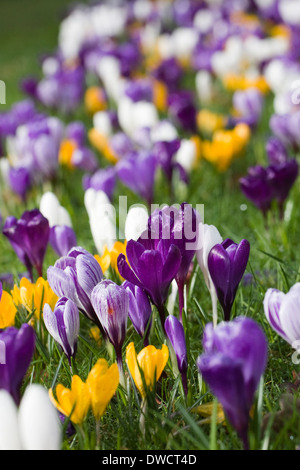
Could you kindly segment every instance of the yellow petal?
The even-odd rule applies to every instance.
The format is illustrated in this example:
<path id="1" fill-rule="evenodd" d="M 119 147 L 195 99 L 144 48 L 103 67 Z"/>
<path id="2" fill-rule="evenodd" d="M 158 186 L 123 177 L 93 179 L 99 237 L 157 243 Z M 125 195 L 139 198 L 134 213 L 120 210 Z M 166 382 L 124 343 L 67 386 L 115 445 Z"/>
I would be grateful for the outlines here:
<path id="1" fill-rule="evenodd" d="M 49 390 L 49 395 L 57 409 L 65 415 L 70 417 L 70 419 L 74 424 L 78 424 L 82 423 L 88 411 L 90 404 L 90 397 L 88 387 L 81 379 L 79 376 L 75 375 L 72 378 L 71 389 L 66 388 L 62 384 L 58 384 L 56 388 L 56 392 L 57 400 L 54 399 L 53 392 Z"/>
<path id="2" fill-rule="evenodd" d="M 91 370 L 89 374 L 86 382 L 88 386 L 90 395 L 92 409 L 94 415 L 97 420 L 101 418 L 105 411 L 107 406 L 114 394 L 119 384 L 119 371 L 116 362 L 109 367 L 106 359 L 100 358 Z"/>
<path id="3" fill-rule="evenodd" d="M 138 389 L 143 398 L 146 394 L 144 387 L 144 383 L 149 390 L 152 390 L 155 383 L 160 378 L 161 374 L 167 363 L 169 356 L 169 351 L 167 345 L 162 345 L 162 349 L 156 349 L 152 344 L 142 349 L 138 355 L 136 355 L 134 344 L 132 341 L 127 347 L 126 352 L 126 360 L 129 370 Z M 142 370 L 143 377 L 141 374 Z"/>
<path id="4" fill-rule="evenodd" d="M 13 326 L 15 322 L 15 318 L 17 311 L 17 310 L 12 297 L 8 292 L 2 290 L 2 294 L 0 302 L 0 329 L 3 329 L 10 326 Z"/>

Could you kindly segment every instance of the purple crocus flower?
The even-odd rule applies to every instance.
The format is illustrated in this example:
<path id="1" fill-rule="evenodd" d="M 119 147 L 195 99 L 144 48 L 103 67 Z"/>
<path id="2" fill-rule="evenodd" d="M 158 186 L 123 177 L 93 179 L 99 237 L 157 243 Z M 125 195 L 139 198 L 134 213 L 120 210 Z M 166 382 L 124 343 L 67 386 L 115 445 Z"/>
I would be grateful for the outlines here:
<path id="1" fill-rule="evenodd" d="M 71 300 L 65 297 L 61 297 L 57 302 L 53 311 L 48 303 L 44 305 L 43 314 L 43 319 L 46 327 L 49 333 L 62 348 L 68 359 L 70 365 L 71 367 L 71 358 L 76 356 L 77 348 L 77 342 L 79 333 L 80 325 L 79 311 L 75 303 Z"/>
<path id="2" fill-rule="evenodd" d="M 269 179 L 268 177 L 269 184 L 273 191 L 274 196 L 278 202 L 281 218 L 283 217 L 283 207 L 284 203 L 288 196 L 290 191 L 298 176 L 299 170 L 299 165 L 296 159 L 290 159 L 278 165 L 271 165 L 268 170 L 269 174 Z"/>
<path id="3" fill-rule="evenodd" d="M 220 402 L 230 422 L 243 442 L 245 449 L 249 448 L 248 438 L 249 414 L 260 379 L 264 372 L 267 361 L 267 340 L 260 326 L 252 318 L 238 317 L 232 321 L 219 323 L 214 329 L 212 323 L 207 324 L 204 331 L 203 340 L 204 353 L 197 358 L 197 365 L 199 370 L 212 392 Z"/>
<path id="4" fill-rule="evenodd" d="M 52 227 L 51 226 L 50 231 L 49 242 L 55 252 L 60 256 L 66 256 L 71 249 L 77 245 L 77 238 L 73 228 L 66 225 L 56 225 Z"/>
<path id="5" fill-rule="evenodd" d="M 154 69 L 152 73 L 155 79 L 164 83 L 170 91 L 177 89 L 183 74 L 183 70 L 182 68 L 176 59 L 172 57 L 164 60 Z"/>
<path id="6" fill-rule="evenodd" d="M 73 141 L 80 147 L 84 146 L 86 139 L 86 129 L 84 123 L 80 121 L 72 121 L 67 127 L 65 131 L 66 135 L 66 138 L 71 140 Z"/>
<path id="7" fill-rule="evenodd" d="M 93 172 L 97 170 L 99 166 L 95 153 L 90 149 L 87 147 L 77 147 L 74 151 L 72 155 L 71 163 L 77 168 L 81 170 L 89 172 Z"/>
<path id="8" fill-rule="evenodd" d="M 188 395 L 187 376 L 188 363 L 187 356 L 187 350 L 186 345 L 185 334 L 183 326 L 181 322 L 173 315 L 168 315 L 164 324 L 166 334 L 168 338 L 171 343 L 177 359 L 178 369 L 180 373 L 182 378 L 182 382 L 185 395 Z"/>
<path id="9" fill-rule="evenodd" d="M 239 180 L 241 189 L 244 194 L 254 205 L 260 209 L 265 217 L 267 213 L 270 208 L 273 197 L 273 192 L 269 184 L 268 180 L 269 176 L 268 169 L 258 165 L 248 169 L 248 174 L 244 177 Z"/>
<path id="10" fill-rule="evenodd" d="M 92 291 L 91 296 L 91 302 L 101 324 L 109 340 L 115 348 L 118 366 L 121 373 L 121 375 L 123 370 L 122 357 L 122 348 L 126 335 L 129 306 L 129 295 L 126 289 L 110 280 L 103 280 L 96 285 Z"/>
<path id="11" fill-rule="evenodd" d="M 153 97 L 152 86 L 150 80 L 141 79 L 139 80 L 133 80 L 129 82 L 126 86 L 124 91 L 125 95 L 129 97 L 133 102 L 144 101 L 152 102 Z"/>
<path id="12" fill-rule="evenodd" d="M 300 283 L 295 283 L 286 294 L 277 289 L 271 288 L 267 290 L 263 302 L 265 315 L 269 323 L 273 329 L 279 335 L 293 347 L 298 350 L 300 337 L 300 305 L 299 301 L 300 297 Z"/>
<path id="13" fill-rule="evenodd" d="M 18 405 L 20 401 L 20 390 L 24 377 L 31 362 L 35 349 L 35 333 L 33 328 L 29 324 L 25 323 L 18 329 L 14 327 L 9 327 L 3 330 L 0 330 L 0 353 L 3 353 L 4 358 L 0 356 L 0 364 L 0 388 L 8 391 L 12 396 Z"/>
<path id="14" fill-rule="evenodd" d="M 103 191 L 111 201 L 112 199 L 116 184 L 116 170 L 114 166 L 110 166 L 102 169 L 98 169 L 92 176 L 86 175 L 83 179 L 83 186 L 85 191 L 90 188 L 92 188 L 97 191 Z"/>
<path id="15" fill-rule="evenodd" d="M 25 167 L 11 167 L 8 173 L 8 177 L 9 185 L 13 192 L 19 195 L 23 202 L 25 201 L 27 193 L 31 185 L 31 178 L 30 171 Z"/>
<path id="16" fill-rule="evenodd" d="M 49 239 L 50 230 L 48 221 L 37 208 L 32 210 L 24 212 L 19 220 L 12 216 L 8 217 L 5 222 L 3 230 L 3 234 L 7 237 L 22 263 L 25 264 L 31 278 L 32 278 L 32 266 L 36 269 L 39 276 L 43 277 L 43 263 Z"/>
<path id="17" fill-rule="evenodd" d="M 196 121 L 197 111 L 195 105 L 195 101 L 192 94 L 189 91 L 183 90 L 171 93 L 168 97 L 168 109 L 170 114 L 173 118 L 179 125 L 183 129 L 188 132 L 195 133 L 197 129 L 197 125 Z"/>
<path id="18" fill-rule="evenodd" d="M 151 206 L 153 199 L 155 178 L 157 166 L 157 161 L 155 157 L 152 153 L 142 152 L 137 155 L 129 156 L 119 161 L 116 166 L 117 175 L 124 185 L 125 185 L 141 197 L 146 200 L 149 206 Z"/>
<path id="19" fill-rule="evenodd" d="M 196 245 L 198 233 L 198 227 L 200 220 L 199 214 L 187 203 L 182 203 L 179 207 L 166 205 L 162 210 L 156 209 L 149 218 L 148 225 L 149 237 L 152 237 L 154 243 L 158 243 L 160 239 L 169 240 L 169 243 L 175 245 L 179 248 L 181 255 L 181 261 L 179 269 L 175 277 L 178 286 L 179 296 L 179 309 L 180 319 L 182 319 L 182 311 L 184 307 L 184 287 L 192 260 L 196 252 Z"/>
<path id="20" fill-rule="evenodd" d="M 160 141 L 156 142 L 154 146 L 153 151 L 157 159 L 158 164 L 161 166 L 166 176 L 171 190 L 172 186 L 172 182 L 174 171 L 178 169 L 179 175 L 181 180 L 187 182 L 188 178 L 186 173 L 183 167 L 175 160 L 175 156 L 180 147 L 181 144 L 179 139 L 175 139 L 170 141 Z"/>
<path id="21" fill-rule="evenodd" d="M 254 88 L 249 88 L 246 90 L 239 90 L 234 93 L 233 98 L 233 104 L 235 109 L 239 115 L 236 120 L 236 122 L 245 122 L 249 125 L 253 127 L 257 124 L 260 118 L 262 111 L 264 101 L 262 93 L 258 89 Z"/>
<path id="22" fill-rule="evenodd" d="M 250 245 L 248 240 L 243 239 L 238 245 L 228 238 L 220 244 L 215 245 L 211 250 L 208 256 L 208 267 L 211 278 L 215 287 L 218 299 L 223 309 L 225 321 L 229 321 L 232 308 L 238 287 L 247 265 L 250 251 Z"/>
<path id="23" fill-rule="evenodd" d="M 267 141 L 266 146 L 266 150 L 268 158 L 270 165 L 279 165 L 284 163 L 288 160 L 288 156 L 286 148 L 282 142 L 276 137 L 272 136 Z"/>
<path id="24" fill-rule="evenodd" d="M 55 262 L 54 266 L 50 266 L 47 271 L 47 278 L 51 288 L 60 297 L 67 297 L 75 302 L 79 310 L 83 314 L 98 326 L 104 338 L 106 337 L 101 324 L 91 302 L 91 295 L 93 288 L 103 279 L 103 274 L 100 266 L 94 257 L 86 250 L 78 246 L 71 249 L 66 256 L 62 257 Z"/>
<path id="25" fill-rule="evenodd" d="M 137 332 L 144 340 L 144 346 L 147 346 L 149 343 L 149 336 L 152 322 L 151 318 L 152 310 L 150 301 L 148 296 L 144 290 L 137 286 L 127 281 L 123 282 L 123 286 L 128 293 L 129 299 L 129 317 L 134 327 Z"/>
<path id="26" fill-rule="evenodd" d="M 126 247 L 126 251 L 128 263 L 124 254 L 120 254 L 117 262 L 119 273 L 124 279 L 145 290 L 149 296 L 152 302 L 158 309 L 163 327 L 165 318 L 165 310 L 164 305 L 167 299 L 170 285 L 178 272 L 181 261 L 181 256 L 179 248 L 168 240 L 160 239 L 159 241 L 148 238 L 148 230 L 146 230 L 137 241 L 133 240 L 129 240 Z"/>

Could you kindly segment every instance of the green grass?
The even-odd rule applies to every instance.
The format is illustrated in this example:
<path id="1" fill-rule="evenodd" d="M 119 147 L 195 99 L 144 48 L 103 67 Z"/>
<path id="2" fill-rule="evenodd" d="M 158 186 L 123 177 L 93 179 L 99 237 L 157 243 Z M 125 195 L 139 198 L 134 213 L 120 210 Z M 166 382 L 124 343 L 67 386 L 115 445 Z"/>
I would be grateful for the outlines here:
<path id="1" fill-rule="evenodd" d="M 234 307 L 234 315 L 246 315 L 255 319 L 263 327 L 269 342 L 269 356 L 257 416 L 261 421 L 270 413 L 275 419 L 273 428 L 254 429 L 250 430 L 253 448 L 265 448 L 277 450 L 294 449 L 300 444 L 300 423 L 294 402 L 286 411 L 284 425 L 280 425 L 278 412 L 283 394 L 291 389 L 294 373 L 299 374 L 299 366 L 293 364 L 291 359 L 292 349 L 273 332 L 265 319 L 262 304 L 265 292 L 270 286 L 286 292 L 299 278 L 299 247 L 300 232 L 298 210 L 300 199 L 299 181 L 295 185 L 289 196 L 290 218 L 279 223 L 275 206 L 267 226 L 258 210 L 246 201 L 239 188 L 238 179 L 245 174 L 249 165 L 267 163 L 264 149 L 268 128 L 268 119 L 272 110 L 272 99 L 267 100 L 261 123 L 252 138 L 246 154 L 236 161 L 226 173 L 219 174 L 208 162 L 202 161 L 198 170 L 192 173 L 189 186 L 182 192 L 178 185 L 175 192 L 175 201 L 185 200 L 191 204 L 204 204 L 206 223 L 216 225 L 224 238 L 231 238 L 237 242 L 246 237 L 251 243 L 251 252 L 247 272 L 253 274 L 253 282 L 248 285 L 241 284 Z M 184 397 L 180 381 L 174 377 L 170 360 L 163 378 L 158 387 L 156 407 L 149 409 L 145 437 L 137 431 L 139 426 L 139 398 L 129 379 L 127 389 L 119 390 L 111 402 L 101 422 L 101 449 L 194 450 L 210 448 L 225 449 L 241 449 L 241 444 L 231 426 L 200 424 L 202 418 L 191 412 L 193 406 L 213 399 L 204 383 L 199 378 L 195 361 L 202 350 L 202 335 L 205 324 L 211 320 L 210 298 L 200 271 L 196 269 L 194 289 L 188 300 L 187 319 L 190 346 L 189 377 L 190 395 L 187 403 Z M 59 0 L 33 2 L 28 0 L 1 0 L 0 13 L 2 19 L 1 31 L 0 78 L 7 83 L 7 103 L 0 110 L 9 108 L 15 101 L 24 98 L 18 88 L 23 76 L 40 74 L 38 56 L 56 49 L 59 20 L 64 9 L 71 2 Z M 82 173 L 76 170 L 70 175 L 61 170 L 56 181 L 33 190 L 26 205 L 21 203 L 7 190 L 1 194 L 0 209 L 4 217 L 10 214 L 20 216 L 24 210 L 35 207 L 43 191 L 50 189 L 56 192 L 62 203 L 70 212 L 78 239 L 78 244 L 92 252 L 96 252 L 90 232 L 87 215 L 83 205 Z M 23 387 L 31 381 L 40 383 L 49 388 L 60 382 L 69 387 L 71 376 L 67 362 L 41 325 L 42 331 L 38 341 L 36 354 Z M 84 381 L 90 369 L 100 356 L 111 360 L 104 343 L 99 347 L 90 336 L 89 330 L 92 324 L 82 316 L 76 366 L 77 372 Z M 7 240 L 0 236 L 0 272 L 13 272 L 15 279 L 24 269 Z M 85 439 L 83 443 L 78 434 L 64 440 L 64 449 L 95 448 L 95 424 L 91 412 L 85 423 Z M 155 203 L 170 202 L 163 178 L 158 179 L 156 190 Z M 128 206 L 140 201 L 120 184 L 114 201 L 117 207 L 119 194 L 128 195 Z M 125 343 L 134 340 L 138 352 L 142 347 L 142 342 L 130 325 Z M 159 323 L 155 320 L 151 338 L 153 344 L 162 344 Z M 44 267 L 51 265 L 57 260 L 54 252 L 48 248 Z M 88 116 L 82 115 L 82 119 L 91 124 Z M 298 397 L 298 390 L 294 388 L 293 396 Z"/>

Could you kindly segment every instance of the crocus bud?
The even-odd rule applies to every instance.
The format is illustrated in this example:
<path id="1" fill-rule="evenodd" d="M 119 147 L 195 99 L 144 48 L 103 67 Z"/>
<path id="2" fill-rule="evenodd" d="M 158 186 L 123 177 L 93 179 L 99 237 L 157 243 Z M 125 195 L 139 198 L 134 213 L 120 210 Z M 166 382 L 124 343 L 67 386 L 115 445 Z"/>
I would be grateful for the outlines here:
<path id="1" fill-rule="evenodd" d="M 77 245 L 77 240 L 76 235 L 72 227 L 65 225 L 56 225 L 52 227 L 51 226 L 50 231 L 49 242 L 55 252 L 60 256 L 66 256 L 71 249 Z"/>
<path id="2" fill-rule="evenodd" d="M 122 348 L 125 338 L 127 327 L 129 304 L 129 295 L 125 288 L 116 284 L 112 281 L 108 280 L 103 280 L 94 287 L 91 296 L 91 302 L 100 322 L 110 341 L 115 348 L 119 370 L 122 379 L 123 374 L 122 355 Z"/>
<path id="3" fill-rule="evenodd" d="M 144 346 L 147 346 L 149 342 L 149 336 L 151 325 L 151 318 L 152 310 L 150 302 L 148 297 L 144 290 L 139 287 L 134 285 L 127 281 L 124 281 L 123 285 L 128 293 L 129 297 L 129 317 L 134 327 L 137 332 L 144 340 Z"/>
<path id="4" fill-rule="evenodd" d="M 220 323 L 214 328 L 211 323 L 206 325 L 203 339 L 204 353 L 198 357 L 197 364 L 199 370 L 212 392 L 220 402 L 232 425 L 236 430 L 246 449 L 249 447 L 248 438 L 248 427 L 250 418 L 249 414 L 257 387 L 266 367 L 267 357 L 267 340 L 260 326 L 252 318 L 238 317 L 232 321 Z"/>
<path id="5" fill-rule="evenodd" d="M 223 309 L 224 314 L 224 318 L 227 322 L 230 318 L 231 310 L 234 302 L 237 290 L 247 265 L 250 251 L 250 243 L 246 240 L 242 240 L 238 245 L 228 238 L 220 244 L 214 246 L 209 253 L 208 260 L 208 266 L 211 278 L 214 284 L 219 301 Z"/>
<path id="6" fill-rule="evenodd" d="M 9 327 L 1 331 L 0 332 L 0 339 L 1 351 L 4 346 L 4 360 L 0 361 L 0 389 L 3 389 L 10 393 L 16 403 L 18 404 L 20 400 L 20 388 L 25 375 L 30 364 L 35 350 L 35 333 L 33 328 L 29 324 L 25 323 L 18 329 L 14 327 Z"/>
<path id="7" fill-rule="evenodd" d="M 49 304 L 45 304 L 43 312 L 43 317 L 45 325 L 49 333 L 62 348 L 68 359 L 71 366 L 71 358 L 75 357 L 77 349 L 77 342 L 79 333 L 80 325 L 79 311 L 76 305 L 72 300 L 63 297 L 58 300 L 55 306 L 53 312 Z"/>
<path id="8" fill-rule="evenodd" d="M 4 224 L 3 233 L 9 240 L 20 260 L 24 263 L 32 278 L 32 267 L 35 267 L 39 276 L 43 277 L 43 263 L 49 239 L 49 222 L 38 209 L 32 209 L 34 210 L 24 212 L 19 220 L 18 220 L 13 217 L 9 217 Z"/>
<path id="9" fill-rule="evenodd" d="M 187 379 L 187 370 L 188 368 L 187 353 L 185 335 L 183 326 L 181 322 L 173 315 L 169 315 L 166 319 L 165 324 L 165 331 L 168 338 L 171 343 L 177 359 L 178 369 L 182 377 L 182 382 L 184 390 L 186 396 L 188 392 Z"/>

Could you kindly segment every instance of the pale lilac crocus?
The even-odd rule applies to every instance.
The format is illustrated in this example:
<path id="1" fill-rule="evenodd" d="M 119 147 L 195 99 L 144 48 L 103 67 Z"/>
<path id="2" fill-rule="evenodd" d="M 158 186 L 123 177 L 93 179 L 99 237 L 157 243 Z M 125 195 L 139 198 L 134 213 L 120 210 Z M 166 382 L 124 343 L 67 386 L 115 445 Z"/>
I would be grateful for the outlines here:
<path id="1" fill-rule="evenodd" d="M 55 252 L 60 256 L 66 256 L 71 249 L 77 245 L 77 238 L 73 228 L 66 225 L 56 225 L 50 228 L 49 242 Z"/>
<path id="2" fill-rule="evenodd" d="M 126 289 L 110 280 L 105 279 L 97 284 L 92 291 L 91 296 L 91 302 L 95 312 L 109 340 L 115 349 L 117 361 L 122 383 L 124 386 L 124 376 L 122 358 L 122 347 L 126 336 L 129 306 L 129 295 Z"/>

